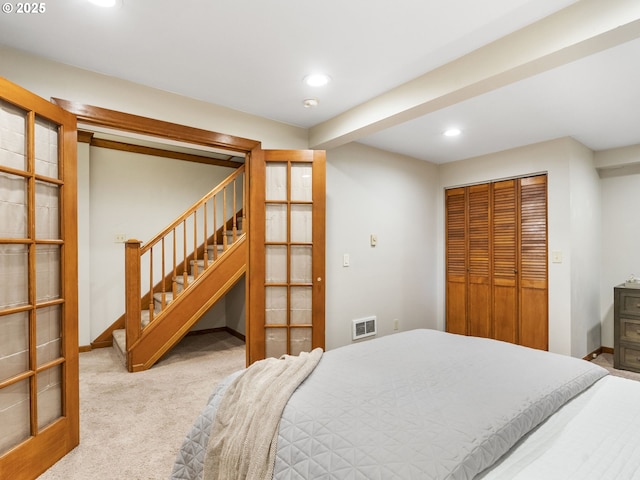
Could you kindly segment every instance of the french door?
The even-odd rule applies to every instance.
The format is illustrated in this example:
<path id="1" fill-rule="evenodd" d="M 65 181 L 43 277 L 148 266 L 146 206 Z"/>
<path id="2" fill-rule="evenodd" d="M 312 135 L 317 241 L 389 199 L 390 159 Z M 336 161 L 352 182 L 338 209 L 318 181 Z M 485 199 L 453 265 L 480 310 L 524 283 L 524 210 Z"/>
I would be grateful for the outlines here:
<path id="1" fill-rule="evenodd" d="M 76 117 L 53 104 L 5 80 L 0 77 L 0 479 L 34 479 L 79 443 L 79 431 L 77 296 L 77 252 Z"/>
<path id="2" fill-rule="evenodd" d="M 247 355 L 248 364 L 267 357 L 278 357 L 284 354 L 296 355 L 325 345 L 325 188 L 325 151 L 295 151 L 254 149 L 249 159 L 250 202 L 249 217 L 249 255 Z"/>

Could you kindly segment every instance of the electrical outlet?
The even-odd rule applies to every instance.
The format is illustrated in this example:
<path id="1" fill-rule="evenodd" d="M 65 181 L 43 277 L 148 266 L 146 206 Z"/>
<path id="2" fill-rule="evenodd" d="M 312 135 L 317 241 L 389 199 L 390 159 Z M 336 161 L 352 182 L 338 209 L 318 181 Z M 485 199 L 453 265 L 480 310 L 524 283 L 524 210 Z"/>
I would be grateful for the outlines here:
<path id="1" fill-rule="evenodd" d="M 126 241 L 126 234 L 122 233 L 118 233 L 114 235 L 114 243 L 125 243 Z"/>
<path id="2" fill-rule="evenodd" d="M 399 329 L 399 319 L 394 319 L 393 322 L 393 330 L 396 331 Z"/>

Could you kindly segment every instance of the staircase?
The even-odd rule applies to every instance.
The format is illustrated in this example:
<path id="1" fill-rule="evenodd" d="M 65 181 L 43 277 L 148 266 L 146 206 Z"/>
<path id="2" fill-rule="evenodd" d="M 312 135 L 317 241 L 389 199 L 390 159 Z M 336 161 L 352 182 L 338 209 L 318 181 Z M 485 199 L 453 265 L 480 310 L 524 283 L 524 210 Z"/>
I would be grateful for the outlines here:
<path id="1" fill-rule="evenodd" d="M 245 195 L 245 170 L 243 165 L 191 207 L 151 240 L 143 245 L 139 240 L 128 240 L 125 245 L 125 288 L 126 292 L 124 327 L 113 331 L 113 346 L 131 373 L 148 369 L 183 338 L 204 313 L 227 293 L 245 273 L 248 254 L 246 236 L 242 226 L 246 224 Z"/>

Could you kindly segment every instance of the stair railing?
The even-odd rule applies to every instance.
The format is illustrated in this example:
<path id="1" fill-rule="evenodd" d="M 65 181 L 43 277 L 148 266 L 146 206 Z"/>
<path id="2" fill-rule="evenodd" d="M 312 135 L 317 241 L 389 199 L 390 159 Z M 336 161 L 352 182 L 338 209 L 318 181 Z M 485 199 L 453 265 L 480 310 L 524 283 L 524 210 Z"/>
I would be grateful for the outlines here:
<path id="1" fill-rule="evenodd" d="M 245 166 L 243 165 L 221 183 L 195 203 L 163 230 L 143 246 L 140 240 L 132 239 L 125 242 L 125 318 L 127 351 L 140 338 L 142 331 L 164 311 L 170 302 L 174 300 L 214 263 L 241 234 L 241 227 L 246 224 L 246 183 Z M 148 291 L 142 296 L 143 289 Z"/>

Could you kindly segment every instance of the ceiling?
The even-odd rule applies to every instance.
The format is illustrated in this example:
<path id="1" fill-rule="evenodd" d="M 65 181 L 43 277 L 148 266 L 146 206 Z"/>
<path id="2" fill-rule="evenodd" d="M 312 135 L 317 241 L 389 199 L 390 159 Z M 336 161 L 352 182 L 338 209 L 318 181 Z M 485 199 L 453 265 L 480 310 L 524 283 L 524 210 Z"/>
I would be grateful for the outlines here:
<path id="1" fill-rule="evenodd" d="M 0 14 L 0 44 L 75 66 L 309 129 L 310 148 L 331 148 L 354 141 L 436 163 L 443 163 L 570 135 L 595 151 L 640 143 L 640 3 L 636 0 L 453 0 L 321 0 L 257 0 L 122 0 L 115 9 L 102 9 L 82 0 L 45 1 L 44 14 Z M 308 87 L 301 82 L 305 74 L 325 71 L 333 80 L 323 88 Z M 442 137 L 443 130 L 456 125 L 463 134 L 454 138 Z M 313 97 L 320 101 L 316 108 L 305 108 L 302 100 Z"/>

